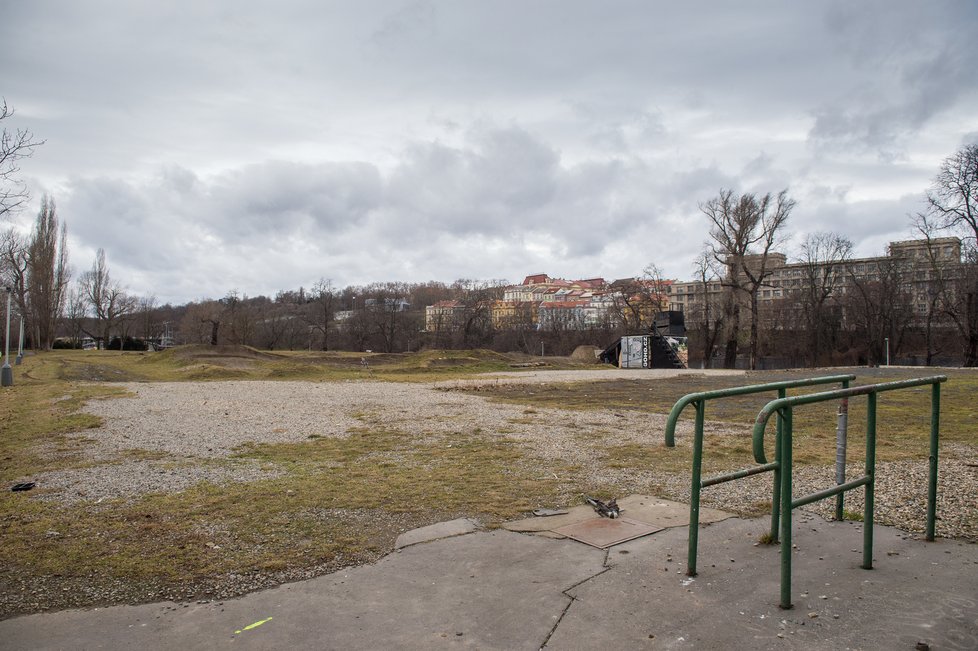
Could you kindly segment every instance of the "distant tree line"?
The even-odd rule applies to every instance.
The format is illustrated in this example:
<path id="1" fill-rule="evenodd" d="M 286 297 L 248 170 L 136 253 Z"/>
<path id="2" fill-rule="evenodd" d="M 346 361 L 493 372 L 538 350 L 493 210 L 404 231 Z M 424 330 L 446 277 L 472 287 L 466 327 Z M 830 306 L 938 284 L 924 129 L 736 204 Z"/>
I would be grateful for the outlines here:
<path id="1" fill-rule="evenodd" d="M 786 189 L 776 194 L 721 192 L 701 205 L 709 238 L 694 266 L 694 283 L 685 283 L 700 300 L 685 305 L 691 364 L 757 367 L 772 363 L 779 365 L 877 364 L 901 354 L 927 364 L 947 358 L 978 366 L 978 145 L 967 146 L 944 160 L 926 195 L 926 208 L 911 218 L 927 250 L 910 265 L 894 256 L 881 256 L 861 265 L 852 265 L 852 242 L 838 233 L 810 233 L 799 249 L 798 277 L 788 286 L 776 279 L 788 219 L 795 205 Z M 130 348 L 179 344 L 237 344 L 269 349 L 403 352 L 429 348 L 487 348 L 531 354 L 566 355 L 582 344 L 605 346 L 622 334 L 649 330 L 658 308 L 668 306 L 670 289 L 653 263 L 638 277 L 614 282 L 614 297 L 606 319 L 579 321 L 567 314 L 544 317 L 518 305 L 503 322 L 493 316 L 492 305 L 503 297 L 505 282 L 461 279 L 451 283 L 377 283 L 339 288 L 324 276 L 311 287 L 279 291 L 274 297 L 251 296 L 232 288 L 221 299 L 204 299 L 183 305 L 157 305 L 155 298 L 134 296 L 110 272 L 105 250 L 99 249 L 90 268 L 72 281 L 64 223 L 58 218 L 54 198 L 45 196 L 29 234 L 11 227 L 0 233 L 0 280 L 25 323 L 27 346 L 47 350 L 55 345 Z M 19 176 L 19 163 L 43 143 L 28 131 L 3 129 L 0 141 L 0 219 L 21 209 L 30 196 Z M 457 301 L 452 328 L 425 328 L 425 308 L 441 301 Z M 943 249 L 949 235 L 961 239 L 961 257 L 952 263 Z M 14 114 L 4 101 L 0 106 L 0 122 Z"/>

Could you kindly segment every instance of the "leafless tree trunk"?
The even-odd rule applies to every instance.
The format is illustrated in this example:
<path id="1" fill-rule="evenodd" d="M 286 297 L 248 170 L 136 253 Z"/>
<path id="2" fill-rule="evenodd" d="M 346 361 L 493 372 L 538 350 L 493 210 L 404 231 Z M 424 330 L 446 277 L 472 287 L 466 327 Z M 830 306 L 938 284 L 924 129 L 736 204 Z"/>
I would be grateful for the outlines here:
<path id="1" fill-rule="evenodd" d="M 0 254 L 2 258 L 3 285 L 11 291 L 12 300 L 19 314 L 29 317 L 27 294 L 27 284 L 29 263 L 28 254 L 28 241 L 14 230 L 14 228 L 4 232 L 0 246 Z"/>
<path id="2" fill-rule="evenodd" d="M 724 316 L 713 303 L 713 298 L 710 291 L 710 284 L 716 280 L 716 274 L 712 263 L 713 259 L 708 250 L 704 250 L 695 263 L 696 275 L 701 295 L 699 300 L 695 302 L 695 309 L 700 313 L 694 315 L 701 339 L 702 346 L 703 368 L 711 368 L 712 364 L 713 351 L 724 323 Z"/>
<path id="3" fill-rule="evenodd" d="M 850 271 L 850 283 L 851 291 L 847 300 L 850 315 L 865 341 L 869 365 L 877 365 L 885 359 L 884 340 L 889 338 L 891 354 L 895 354 L 900 350 L 903 338 L 912 319 L 913 305 L 907 290 L 908 286 L 899 262 L 889 257 L 877 259 L 870 274 L 859 276 Z"/>
<path id="4" fill-rule="evenodd" d="M 67 292 L 65 312 L 65 316 L 71 336 L 71 343 L 72 347 L 79 347 L 83 330 L 84 321 L 86 317 L 87 307 L 84 294 L 77 289 L 73 288 L 69 288 Z"/>
<path id="5" fill-rule="evenodd" d="M 668 285 L 663 279 L 660 269 L 653 263 L 649 263 L 640 277 L 620 280 L 612 284 L 615 308 L 626 331 L 636 333 L 647 332 L 653 327 L 656 313 L 668 308 Z"/>
<path id="6" fill-rule="evenodd" d="M 802 260 L 802 287 L 797 292 L 793 292 L 799 301 L 803 317 L 803 324 L 808 337 L 808 361 L 810 366 L 816 367 L 820 360 L 830 324 L 827 306 L 830 300 L 838 295 L 844 283 L 846 270 L 845 263 L 851 258 L 852 242 L 840 234 L 821 232 L 808 235 L 802 244 L 801 254 Z"/>
<path id="7" fill-rule="evenodd" d="M 127 294 L 119 283 L 112 279 L 106 262 L 104 248 L 97 251 L 96 259 L 90 271 L 83 273 L 79 280 L 80 288 L 93 312 L 97 323 L 96 331 L 89 334 L 101 341 L 106 349 L 110 343 L 112 331 L 121 319 L 129 315 L 134 309 L 135 299 Z"/>
<path id="8" fill-rule="evenodd" d="M 54 201 L 45 195 L 30 239 L 27 251 L 27 286 L 28 312 L 32 326 L 34 347 L 48 349 L 52 347 L 58 322 L 63 311 L 69 275 L 67 260 L 66 228 L 63 223 L 59 225 Z"/>
<path id="9" fill-rule="evenodd" d="M 313 301 L 316 308 L 314 316 L 309 325 L 322 334 L 321 351 L 329 351 L 328 339 L 330 322 L 333 316 L 335 295 L 331 280 L 322 278 L 313 286 Z"/>
<path id="10" fill-rule="evenodd" d="M 940 169 L 927 193 L 928 211 L 915 215 L 915 225 L 928 241 L 929 257 L 934 261 L 931 280 L 936 286 L 937 301 L 941 312 L 948 317 L 958 331 L 963 344 L 965 366 L 978 366 L 978 144 L 965 147 L 943 161 Z M 940 232 L 959 235 L 963 238 L 962 247 L 963 259 L 956 264 L 949 260 L 940 260 L 934 248 L 933 235 Z"/>
<path id="11" fill-rule="evenodd" d="M 741 320 L 740 311 L 741 297 L 746 297 L 751 313 L 749 352 L 749 367 L 756 368 L 758 341 L 758 293 L 770 274 L 769 260 L 773 247 L 780 242 L 781 232 L 795 204 L 787 195 L 787 188 L 774 197 L 769 193 L 760 198 L 750 192 L 734 198 L 733 190 L 721 190 L 718 196 L 701 205 L 700 210 L 710 219 L 711 252 L 715 260 L 727 269 L 723 282 L 730 295 L 725 302 L 725 319 L 729 325 L 725 354 L 725 367 L 732 368 L 735 364 L 738 351 Z"/>

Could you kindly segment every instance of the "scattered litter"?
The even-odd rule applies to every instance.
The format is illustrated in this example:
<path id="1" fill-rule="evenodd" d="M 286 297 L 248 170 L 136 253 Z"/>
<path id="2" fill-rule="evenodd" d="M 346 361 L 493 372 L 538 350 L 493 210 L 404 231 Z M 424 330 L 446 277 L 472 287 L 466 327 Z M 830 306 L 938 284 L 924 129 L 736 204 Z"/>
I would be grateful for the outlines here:
<path id="1" fill-rule="evenodd" d="M 533 516 L 544 517 L 567 514 L 568 512 L 567 510 L 553 509 L 537 509 L 533 511 Z"/>
<path id="2" fill-rule="evenodd" d="M 618 518 L 621 514 L 621 510 L 618 505 L 615 498 L 611 499 L 609 502 L 605 503 L 595 498 L 585 496 L 585 501 L 593 507 L 595 511 L 601 516 L 613 519 Z"/>
<path id="3" fill-rule="evenodd" d="M 28 491 L 32 489 L 36 486 L 36 482 L 26 482 L 22 483 L 18 483 L 12 486 L 11 491 L 16 492 L 24 491 Z"/>

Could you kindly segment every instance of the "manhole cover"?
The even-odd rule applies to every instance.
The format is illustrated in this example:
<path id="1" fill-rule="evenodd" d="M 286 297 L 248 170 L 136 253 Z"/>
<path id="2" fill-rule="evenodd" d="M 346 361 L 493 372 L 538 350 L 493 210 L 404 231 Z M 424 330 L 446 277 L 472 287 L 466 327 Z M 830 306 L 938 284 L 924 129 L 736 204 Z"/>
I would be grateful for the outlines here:
<path id="1" fill-rule="evenodd" d="M 593 519 L 560 527 L 552 530 L 557 533 L 589 545 L 602 549 L 662 530 L 663 528 L 629 519 L 624 517 L 614 519 L 602 518 Z"/>

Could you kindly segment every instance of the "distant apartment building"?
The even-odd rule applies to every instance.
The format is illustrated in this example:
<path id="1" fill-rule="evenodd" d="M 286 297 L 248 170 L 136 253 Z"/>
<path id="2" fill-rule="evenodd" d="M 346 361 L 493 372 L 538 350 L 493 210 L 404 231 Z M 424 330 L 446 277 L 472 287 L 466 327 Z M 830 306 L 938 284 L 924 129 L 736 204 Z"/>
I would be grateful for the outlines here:
<path id="1" fill-rule="evenodd" d="M 444 300 L 426 307 L 425 312 L 425 330 L 429 332 L 455 331 L 460 327 L 465 310 L 465 306 L 461 301 L 453 300 Z"/>
<path id="2" fill-rule="evenodd" d="M 816 265 L 816 272 L 825 277 L 834 299 L 840 300 L 855 289 L 856 283 L 871 283 L 880 281 L 880 274 L 888 265 L 899 274 L 901 288 L 909 293 L 915 316 L 926 314 L 936 265 L 951 273 L 961 261 L 961 240 L 955 237 L 932 239 L 929 248 L 926 240 L 915 240 L 891 242 L 886 256 L 851 259 Z M 768 254 L 768 273 L 758 293 L 758 299 L 762 306 L 787 298 L 803 290 L 814 270 L 805 262 L 788 263 L 783 253 Z M 701 281 L 673 282 L 669 294 L 669 309 L 686 313 L 687 326 L 702 318 L 706 299 L 717 305 L 724 290 L 722 280 L 713 278 L 705 283 Z M 932 262 L 929 257 L 931 251 L 936 256 Z"/>
<path id="3" fill-rule="evenodd" d="M 552 278 L 545 274 L 534 274 L 526 277 L 521 284 L 508 287 L 504 290 L 503 300 L 494 305 L 494 323 L 501 325 L 514 321 L 524 327 L 529 324 L 536 330 L 580 330 L 602 326 L 613 319 L 613 309 L 616 305 L 608 284 L 603 278 L 591 278 L 576 280 Z"/>
<path id="4" fill-rule="evenodd" d="M 725 288 L 720 278 L 697 281 L 622 279 L 609 283 L 601 278 L 566 280 L 540 273 L 526 276 L 521 283 L 504 288 L 502 298 L 487 305 L 472 306 L 458 300 L 440 301 L 426 308 L 425 329 L 430 332 L 457 331 L 474 310 L 487 310 L 495 330 L 577 330 L 624 326 L 638 331 L 646 329 L 661 311 L 683 312 L 686 326 L 696 325 L 703 317 L 708 301 L 714 315 L 718 315 Z M 913 312 L 918 316 L 926 314 L 929 294 L 933 292 L 934 264 L 951 273 L 961 261 L 961 240 L 955 237 L 931 240 L 929 249 L 926 240 L 910 240 L 889 243 L 887 255 L 824 263 L 817 270 L 827 278 L 834 300 L 838 303 L 860 283 L 874 283 L 887 265 L 898 270 L 902 289 L 910 294 Z M 757 294 L 761 306 L 766 307 L 792 297 L 802 290 L 813 271 L 803 262 L 789 263 L 784 253 L 773 252 L 768 255 L 768 272 Z M 760 264 L 760 256 L 747 256 L 747 265 Z"/>

